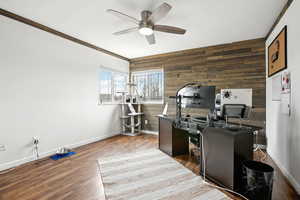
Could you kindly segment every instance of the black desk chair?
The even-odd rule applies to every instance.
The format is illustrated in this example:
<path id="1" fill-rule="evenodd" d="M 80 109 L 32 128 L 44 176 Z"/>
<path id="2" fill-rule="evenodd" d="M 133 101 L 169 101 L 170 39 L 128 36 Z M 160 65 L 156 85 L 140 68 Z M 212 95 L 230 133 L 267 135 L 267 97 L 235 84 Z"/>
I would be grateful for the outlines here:
<path id="1" fill-rule="evenodd" d="M 222 112 L 221 117 L 226 123 L 227 126 L 228 124 L 228 119 L 231 118 L 235 118 L 240 119 L 240 127 L 241 125 L 241 120 L 246 118 L 248 117 L 249 109 L 245 104 L 224 104 L 222 108 Z"/>

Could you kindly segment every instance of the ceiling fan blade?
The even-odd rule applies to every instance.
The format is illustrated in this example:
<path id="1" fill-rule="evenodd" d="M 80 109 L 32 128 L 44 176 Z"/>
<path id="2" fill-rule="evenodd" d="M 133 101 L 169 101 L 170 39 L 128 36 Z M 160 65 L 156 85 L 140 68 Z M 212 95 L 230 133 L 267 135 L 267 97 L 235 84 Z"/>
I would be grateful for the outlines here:
<path id="1" fill-rule="evenodd" d="M 176 34 L 184 34 L 187 32 L 185 31 L 187 30 L 176 27 L 163 25 L 154 25 L 153 29 L 156 31 L 171 33 Z"/>
<path id="2" fill-rule="evenodd" d="M 150 15 L 149 20 L 153 23 L 155 23 L 167 15 L 170 10 L 171 10 L 172 6 L 166 3 L 161 4 L 158 8 L 154 10 L 152 14 Z"/>
<path id="3" fill-rule="evenodd" d="M 147 35 L 145 36 L 147 40 L 150 45 L 155 44 L 155 38 L 154 34 L 150 35 Z"/>
<path id="4" fill-rule="evenodd" d="M 118 11 L 112 9 L 108 9 L 107 12 L 111 14 L 124 20 L 132 22 L 139 25 L 140 21 L 133 17 L 127 15 Z"/>
<path id="5" fill-rule="evenodd" d="M 139 28 L 140 27 L 133 27 L 135 28 L 131 28 L 120 31 L 113 33 L 113 35 L 121 35 L 133 32 L 137 31 Z"/>

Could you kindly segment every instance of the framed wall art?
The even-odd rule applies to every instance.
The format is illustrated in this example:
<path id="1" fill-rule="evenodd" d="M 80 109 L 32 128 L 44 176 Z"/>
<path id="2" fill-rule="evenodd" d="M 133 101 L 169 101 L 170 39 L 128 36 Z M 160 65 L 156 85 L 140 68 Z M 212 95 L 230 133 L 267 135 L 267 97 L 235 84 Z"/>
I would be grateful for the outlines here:
<path id="1" fill-rule="evenodd" d="M 287 68 L 287 26 L 285 26 L 275 39 L 272 42 L 269 46 L 268 49 L 268 77 L 270 77 L 279 72 Z"/>

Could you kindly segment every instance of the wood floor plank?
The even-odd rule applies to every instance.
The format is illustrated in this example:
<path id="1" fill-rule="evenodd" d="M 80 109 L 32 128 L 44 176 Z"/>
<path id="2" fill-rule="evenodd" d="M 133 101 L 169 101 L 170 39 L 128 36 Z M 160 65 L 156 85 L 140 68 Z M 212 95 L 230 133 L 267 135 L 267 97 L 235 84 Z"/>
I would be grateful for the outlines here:
<path id="1" fill-rule="evenodd" d="M 116 136 L 105 140 L 80 147 L 74 150 L 78 153 L 70 157 L 56 161 L 47 158 L 39 161 L 23 165 L 8 173 L 0 175 L 0 200 L 105 200 L 105 196 L 99 169 L 97 163 L 97 159 L 105 157 L 114 156 L 158 147 L 158 140 L 157 136 L 151 135 L 141 135 L 136 137 L 124 136 Z M 295 200 L 300 199 L 294 190 L 270 158 L 268 156 L 265 162 L 274 166 L 276 170 L 273 194 L 273 200 Z M 195 159 L 187 155 L 174 158 L 195 173 L 199 174 L 199 167 Z M 258 161 L 263 157 L 262 153 L 255 153 L 255 157 Z M 232 196 L 235 200 L 239 200 L 240 198 Z"/>

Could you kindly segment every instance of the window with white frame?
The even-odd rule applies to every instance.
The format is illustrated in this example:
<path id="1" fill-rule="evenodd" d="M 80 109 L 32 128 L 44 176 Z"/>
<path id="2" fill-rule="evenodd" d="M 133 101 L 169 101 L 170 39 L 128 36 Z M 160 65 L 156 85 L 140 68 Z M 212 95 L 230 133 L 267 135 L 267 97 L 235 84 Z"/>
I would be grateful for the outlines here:
<path id="1" fill-rule="evenodd" d="M 102 67 L 101 67 L 99 71 L 99 76 L 98 74 L 99 82 L 99 100 L 100 104 L 120 103 L 122 99 L 122 93 L 127 91 L 128 73 L 125 73 L 116 71 Z"/>
<path id="2" fill-rule="evenodd" d="M 158 69 L 160 70 L 152 70 L 133 72 L 131 74 L 131 80 L 136 86 L 136 90 L 133 91 L 135 95 L 138 95 L 143 102 L 146 103 L 152 103 L 150 102 L 157 103 L 162 103 L 163 101 L 164 89 L 164 82 L 163 77 L 164 79 L 163 69 Z"/>

